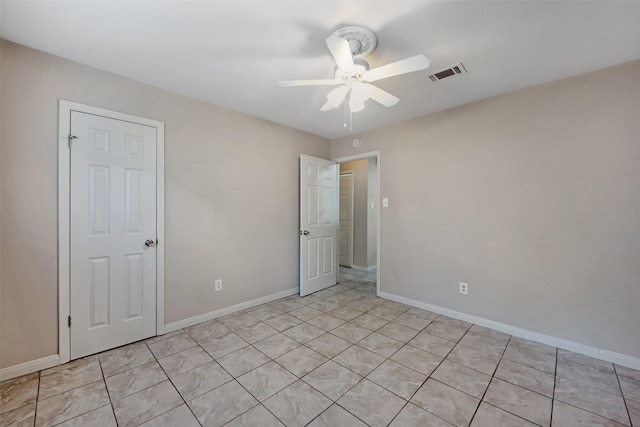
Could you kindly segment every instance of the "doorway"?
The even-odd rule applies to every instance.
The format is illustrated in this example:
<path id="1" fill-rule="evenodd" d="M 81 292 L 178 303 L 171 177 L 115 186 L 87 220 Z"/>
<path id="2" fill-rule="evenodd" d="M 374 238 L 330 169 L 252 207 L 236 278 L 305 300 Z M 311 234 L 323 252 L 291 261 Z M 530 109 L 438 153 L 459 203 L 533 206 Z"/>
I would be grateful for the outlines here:
<path id="1" fill-rule="evenodd" d="M 354 175 L 353 170 L 347 170 L 341 169 L 340 174 L 340 181 L 339 216 L 339 266 L 351 268 L 353 265 L 353 246 L 354 218 L 353 214 L 354 204 Z"/>
<path id="2" fill-rule="evenodd" d="M 353 235 L 351 264 L 345 263 L 340 256 L 339 282 L 348 281 L 354 281 L 374 286 L 379 293 L 380 283 L 379 261 L 380 257 L 379 251 L 380 229 L 379 225 L 380 211 L 379 201 L 380 197 L 380 152 L 376 151 L 340 158 L 332 159 L 340 164 L 341 180 L 342 185 L 342 174 L 351 174 L 353 184 L 352 221 Z M 341 184 L 340 211 L 340 224 L 349 211 L 343 207 L 344 203 L 349 203 Z M 348 247 L 348 243 L 342 240 L 349 235 L 341 232 L 340 247 L 344 248 Z"/>
<path id="3" fill-rule="evenodd" d="M 60 101 L 59 182 L 59 350 L 61 363 L 163 333 L 164 327 L 164 123 L 65 101 Z"/>

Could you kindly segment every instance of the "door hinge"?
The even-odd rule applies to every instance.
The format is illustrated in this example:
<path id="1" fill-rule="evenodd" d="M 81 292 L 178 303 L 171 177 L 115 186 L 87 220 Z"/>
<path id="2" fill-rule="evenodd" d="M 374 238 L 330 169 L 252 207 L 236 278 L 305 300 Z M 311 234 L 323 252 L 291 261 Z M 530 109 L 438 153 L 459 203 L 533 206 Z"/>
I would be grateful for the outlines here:
<path id="1" fill-rule="evenodd" d="M 70 329 L 71 325 L 71 317 L 69 314 L 68 319 L 68 326 Z"/>
<path id="2" fill-rule="evenodd" d="M 67 136 L 68 140 L 68 144 L 69 148 L 72 148 L 73 139 L 77 139 L 78 137 L 74 135 L 70 134 Z"/>

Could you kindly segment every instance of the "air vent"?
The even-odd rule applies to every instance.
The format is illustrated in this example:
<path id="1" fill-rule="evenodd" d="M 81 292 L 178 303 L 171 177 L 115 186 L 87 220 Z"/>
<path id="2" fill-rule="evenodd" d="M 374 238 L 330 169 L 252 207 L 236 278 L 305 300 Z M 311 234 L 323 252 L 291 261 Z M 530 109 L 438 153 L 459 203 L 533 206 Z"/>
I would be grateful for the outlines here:
<path id="1" fill-rule="evenodd" d="M 455 76 L 461 74 L 467 73 L 466 69 L 462 63 L 458 63 L 446 69 L 440 71 L 428 76 L 434 82 L 435 82 Z"/>

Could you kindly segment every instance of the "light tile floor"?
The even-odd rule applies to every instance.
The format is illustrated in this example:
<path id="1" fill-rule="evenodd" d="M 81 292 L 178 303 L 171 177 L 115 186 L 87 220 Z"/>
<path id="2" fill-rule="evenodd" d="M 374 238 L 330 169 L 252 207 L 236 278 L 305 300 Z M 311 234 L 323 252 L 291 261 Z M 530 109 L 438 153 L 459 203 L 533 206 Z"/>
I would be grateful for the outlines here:
<path id="1" fill-rule="evenodd" d="M 369 274 L 342 268 L 340 284 L 307 297 L 292 296 L 181 330 L 1 383 L 0 426 L 219 426 L 419 426 L 640 426 L 640 372 L 375 297 L 375 271 Z"/>

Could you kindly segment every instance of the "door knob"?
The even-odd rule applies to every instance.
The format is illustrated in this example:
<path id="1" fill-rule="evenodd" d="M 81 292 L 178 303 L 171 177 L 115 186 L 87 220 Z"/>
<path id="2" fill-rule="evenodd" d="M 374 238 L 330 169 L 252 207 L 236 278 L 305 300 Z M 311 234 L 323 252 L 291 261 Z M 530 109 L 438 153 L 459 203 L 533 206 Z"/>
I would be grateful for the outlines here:
<path id="1" fill-rule="evenodd" d="M 306 236 L 310 234 L 310 232 L 306 230 L 302 231 L 301 229 L 300 234 L 300 235 L 304 235 Z"/>
<path id="2" fill-rule="evenodd" d="M 147 247 L 151 247 L 156 245 L 157 243 L 158 242 L 151 239 L 147 239 L 145 242 L 145 244 Z"/>

